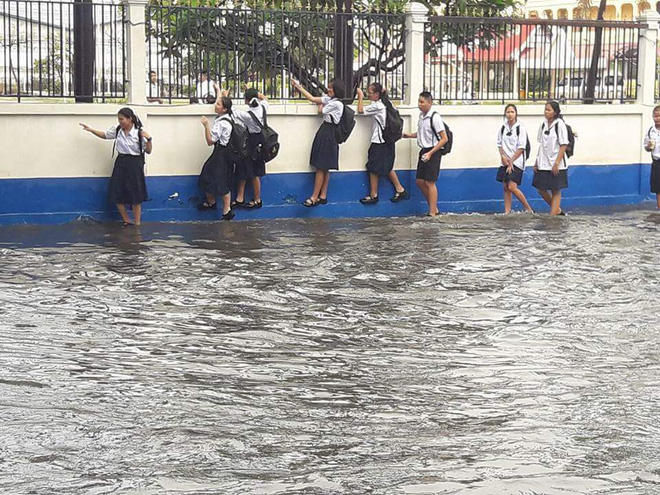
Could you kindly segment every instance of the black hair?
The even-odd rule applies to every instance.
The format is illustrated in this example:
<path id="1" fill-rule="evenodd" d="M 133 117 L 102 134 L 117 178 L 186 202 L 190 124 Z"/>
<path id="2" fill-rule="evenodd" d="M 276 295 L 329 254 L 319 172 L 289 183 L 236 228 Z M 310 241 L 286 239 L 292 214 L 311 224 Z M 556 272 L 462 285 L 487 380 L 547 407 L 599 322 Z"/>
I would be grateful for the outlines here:
<path id="1" fill-rule="evenodd" d="M 424 91 L 419 94 L 419 97 L 424 99 L 432 103 L 433 102 L 433 98 L 432 94 L 428 91 Z"/>
<path id="2" fill-rule="evenodd" d="M 259 105 L 258 101 L 251 101 L 257 98 L 258 100 L 258 95 L 259 93 L 257 89 L 253 88 L 249 88 L 245 90 L 244 96 L 246 103 L 248 103 L 250 107 L 256 107 Z"/>
<path id="3" fill-rule="evenodd" d="M 220 98 L 220 102 L 221 100 L 223 107 L 228 111 L 226 112 L 229 116 L 233 115 L 232 108 L 232 99 L 228 96 L 223 96 Z"/>
<path id="4" fill-rule="evenodd" d="M 555 118 L 564 118 L 561 114 L 560 106 L 558 102 L 553 100 L 549 100 L 546 104 L 551 106 L 555 114 Z"/>
<path id="5" fill-rule="evenodd" d="M 660 105 L 653 107 L 653 112 L 651 113 L 655 114 L 655 113 L 660 111 Z"/>
<path id="6" fill-rule="evenodd" d="M 504 113 L 506 117 L 506 113 L 509 108 L 513 108 L 516 113 L 516 118 L 518 114 L 518 112 L 517 108 L 515 104 L 510 103 L 505 106 Z"/>
<path id="7" fill-rule="evenodd" d="M 199 73 L 199 75 L 208 75 L 208 71 L 206 70 L 200 70 Z"/>
<path id="8" fill-rule="evenodd" d="M 151 74 L 155 74 L 157 75 L 156 71 L 152 70 L 150 71 L 149 72 L 149 76 L 153 75 Z"/>
<path id="9" fill-rule="evenodd" d="M 141 154 L 143 155 L 144 151 L 142 147 L 142 140 L 140 136 L 143 126 L 142 122 L 140 120 L 131 108 L 127 107 L 123 107 L 118 111 L 118 115 L 121 115 L 126 118 L 130 119 L 138 131 L 138 141 Z M 119 125 L 116 130 L 117 135 L 120 132 L 121 126 Z M 113 145 L 113 156 L 114 154 L 115 145 Z"/>
<path id="10" fill-rule="evenodd" d="M 344 99 L 346 96 L 346 88 L 345 84 L 343 80 L 339 78 L 334 78 L 330 83 L 332 86 L 335 97 L 339 99 Z"/>
<path id="11" fill-rule="evenodd" d="M 381 101 L 386 105 L 392 104 L 385 88 L 383 88 L 382 84 L 378 83 L 379 82 L 375 82 L 369 85 L 369 86 L 373 91 L 374 92 L 378 94 Z"/>

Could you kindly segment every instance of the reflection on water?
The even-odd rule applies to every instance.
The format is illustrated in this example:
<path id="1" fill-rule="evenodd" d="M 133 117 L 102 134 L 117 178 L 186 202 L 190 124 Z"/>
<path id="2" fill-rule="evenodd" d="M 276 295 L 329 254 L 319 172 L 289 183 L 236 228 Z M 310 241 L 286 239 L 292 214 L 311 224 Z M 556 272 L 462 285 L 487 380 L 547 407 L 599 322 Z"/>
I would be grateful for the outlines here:
<path id="1" fill-rule="evenodd" d="M 61 226 L 0 228 L 0 481 L 4 493 L 133 494 L 362 493 L 476 493 L 481 494 L 660 493 L 659 360 L 660 215 L 641 211 L 568 217 L 449 215 L 436 219 L 328 220 L 144 225 L 141 230 L 83 222 Z"/>

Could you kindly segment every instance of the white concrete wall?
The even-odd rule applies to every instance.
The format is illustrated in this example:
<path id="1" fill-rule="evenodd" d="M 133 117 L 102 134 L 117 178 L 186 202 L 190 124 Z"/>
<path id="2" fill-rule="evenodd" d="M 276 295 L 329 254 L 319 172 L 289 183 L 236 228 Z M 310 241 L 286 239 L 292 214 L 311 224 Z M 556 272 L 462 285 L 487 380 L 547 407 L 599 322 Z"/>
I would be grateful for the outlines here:
<path id="1" fill-rule="evenodd" d="M 77 123 L 84 122 L 96 128 L 105 129 L 116 124 L 116 113 L 120 106 L 84 104 L 0 104 L 0 178 L 67 177 L 109 176 L 112 169 L 111 142 L 101 140 L 82 130 Z M 623 164 L 649 162 L 648 154 L 641 147 L 642 136 L 652 124 L 651 108 L 639 105 L 566 105 L 564 109 L 566 120 L 579 135 L 572 163 L 582 165 Z M 202 115 L 212 116 L 212 106 L 133 106 L 154 138 L 154 152 L 148 159 L 148 175 L 196 175 L 210 152 L 203 137 L 203 129 L 199 121 Z M 440 107 L 441 113 L 454 132 L 454 150 L 443 162 L 442 168 L 467 168 L 498 167 L 498 157 L 494 142 L 502 124 L 503 105 L 450 105 Z M 270 106 L 269 122 L 279 133 L 282 146 L 280 156 L 268 166 L 269 173 L 310 172 L 308 161 L 312 140 L 321 120 L 314 105 L 290 103 Z M 371 118 L 358 115 L 358 124 L 348 143 L 341 146 L 340 170 L 363 170 L 371 132 Z M 530 133 L 533 157 L 536 153 L 536 137 L 543 113 L 543 105 L 520 105 L 520 118 Z M 401 140 L 397 146 L 396 169 L 415 168 L 418 149 L 414 140 Z M 400 107 L 407 129 L 415 128 L 419 111 L 415 107 Z"/>

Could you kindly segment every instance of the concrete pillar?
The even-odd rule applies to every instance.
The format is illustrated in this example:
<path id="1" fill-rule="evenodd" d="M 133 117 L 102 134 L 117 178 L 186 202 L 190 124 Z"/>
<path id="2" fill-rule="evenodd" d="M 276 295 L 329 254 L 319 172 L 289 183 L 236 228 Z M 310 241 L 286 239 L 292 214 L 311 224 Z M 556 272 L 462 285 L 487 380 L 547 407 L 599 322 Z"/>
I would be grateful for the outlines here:
<path id="1" fill-rule="evenodd" d="M 146 33 L 145 24 L 147 0 L 123 0 L 127 10 L 127 21 L 128 19 L 126 42 L 126 47 L 128 87 L 128 104 L 146 104 L 146 85 L 147 77 L 146 42 Z"/>
<path id="2" fill-rule="evenodd" d="M 646 24 L 647 27 L 640 30 L 639 45 L 639 61 L 637 79 L 637 103 L 650 106 L 655 104 L 656 61 L 656 46 L 658 39 L 658 28 L 660 21 L 660 15 L 654 10 L 647 10 L 639 16 L 639 21 Z"/>
<path id="3" fill-rule="evenodd" d="M 419 93 L 424 90 L 424 30 L 427 19 L 428 10 L 422 3 L 412 2 L 406 6 L 405 11 L 407 15 L 406 22 L 407 37 L 406 42 L 406 86 L 404 101 L 405 105 L 412 105 L 416 103 Z"/>

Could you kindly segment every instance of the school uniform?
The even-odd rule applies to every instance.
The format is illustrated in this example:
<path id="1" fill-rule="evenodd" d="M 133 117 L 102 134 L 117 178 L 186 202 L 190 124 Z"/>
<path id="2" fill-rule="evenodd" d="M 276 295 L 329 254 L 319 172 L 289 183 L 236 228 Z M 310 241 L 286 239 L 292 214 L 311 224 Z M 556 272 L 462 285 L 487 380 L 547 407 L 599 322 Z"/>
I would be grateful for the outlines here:
<path id="1" fill-rule="evenodd" d="M 325 96 L 322 99 L 323 107 L 322 112 L 323 118 L 323 122 L 316 134 L 313 143 L 310 158 L 310 165 L 316 169 L 325 171 L 330 170 L 337 170 L 339 167 L 339 146 L 335 133 L 336 127 L 339 123 L 343 114 L 344 108 L 343 103 L 338 99 Z"/>
<path id="2" fill-rule="evenodd" d="M 201 173 L 198 180 L 198 185 L 201 190 L 216 197 L 220 197 L 230 192 L 233 178 L 234 165 L 230 150 L 228 146 L 232 130 L 232 124 L 228 116 L 223 116 L 215 119 L 211 129 L 211 138 L 215 145 L 212 153 L 203 165 Z"/>
<path id="3" fill-rule="evenodd" d="M 373 117 L 371 143 L 368 152 L 368 160 L 366 164 L 367 171 L 378 176 L 386 176 L 390 173 L 394 166 L 395 156 L 395 143 L 386 143 L 383 137 L 383 133 L 386 123 L 386 106 L 382 101 L 378 100 L 373 102 L 363 109 L 365 114 Z"/>
<path id="4" fill-rule="evenodd" d="M 213 103 L 216 99 L 216 95 L 215 90 L 213 86 L 214 83 L 210 78 L 205 81 L 199 80 L 197 83 L 196 93 L 197 103 L 200 104 L 208 104 Z"/>
<path id="5" fill-rule="evenodd" d="M 521 148 L 523 152 L 513 163 L 513 171 L 509 174 L 506 166 L 500 166 L 497 171 L 496 180 L 504 183 L 512 181 L 519 185 L 521 184 L 524 170 L 526 157 L 524 152 L 527 141 L 527 133 L 525 128 L 520 122 L 516 122 L 511 127 L 507 121 L 501 128 L 497 138 L 497 145 L 498 149 L 502 149 L 506 157 L 511 158 Z"/>
<path id="6" fill-rule="evenodd" d="M 540 190 L 548 190 L 557 191 L 568 187 L 567 166 L 566 156 L 565 155 L 559 165 L 559 173 L 555 176 L 551 171 L 556 160 L 561 146 L 569 144 L 568 132 L 566 125 L 562 119 L 555 119 L 549 127 L 546 120 L 539 129 L 538 134 L 539 149 L 536 161 L 537 171 L 534 175 L 532 186 Z"/>
<path id="7" fill-rule="evenodd" d="M 654 125 L 647 133 L 642 144 L 645 148 L 649 141 L 655 141 L 655 146 L 651 153 L 652 157 L 652 162 L 650 183 L 651 193 L 660 194 L 660 131 Z"/>
<path id="8" fill-rule="evenodd" d="M 248 181 L 266 175 L 265 162 L 261 156 L 262 142 L 263 137 L 260 126 L 254 120 L 252 116 L 253 114 L 263 126 L 265 121 L 264 117 L 269 107 L 268 101 L 260 100 L 257 107 L 250 107 L 248 111 L 236 110 L 233 112 L 234 118 L 242 122 L 246 127 L 248 134 L 247 141 L 251 154 L 249 159 L 236 164 L 235 179 Z"/>
<path id="9" fill-rule="evenodd" d="M 158 85 L 158 83 L 154 83 L 148 82 L 147 81 L 145 89 L 146 97 L 148 98 L 152 98 L 152 99 L 156 98 L 160 99 L 160 91 Z M 158 104 L 157 100 L 148 103 L 152 104 Z"/>
<path id="10" fill-rule="evenodd" d="M 144 169 L 145 162 L 144 153 L 147 141 L 143 138 L 140 144 L 139 131 L 134 125 L 127 134 L 121 129 L 117 130 L 117 126 L 113 126 L 105 132 L 106 139 L 115 139 L 115 149 L 118 155 L 115 162 L 109 186 L 108 198 L 111 203 L 120 204 L 129 204 L 133 205 L 140 204 L 148 199 Z"/>
<path id="11" fill-rule="evenodd" d="M 426 162 L 422 161 L 422 156 L 427 153 L 439 143 L 440 139 L 437 133 L 446 131 L 440 114 L 435 109 L 431 108 L 426 114 L 421 113 L 418 121 L 417 140 L 417 144 L 421 148 L 418 157 L 416 179 L 420 179 L 432 182 L 436 182 L 438 178 L 442 155 L 438 151 Z"/>

